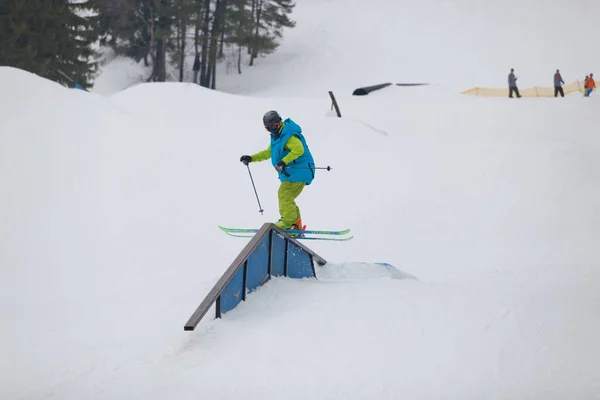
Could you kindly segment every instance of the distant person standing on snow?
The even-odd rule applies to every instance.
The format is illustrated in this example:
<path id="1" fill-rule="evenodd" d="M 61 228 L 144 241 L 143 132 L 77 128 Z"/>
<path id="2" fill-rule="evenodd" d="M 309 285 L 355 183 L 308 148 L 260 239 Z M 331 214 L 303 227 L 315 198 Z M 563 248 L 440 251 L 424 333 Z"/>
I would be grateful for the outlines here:
<path id="1" fill-rule="evenodd" d="M 200 55 L 196 54 L 193 65 L 193 83 L 198 83 L 198 76 L 200 69 L 201 65 L 199 56 Z"/>
<path id="2" fill-rule="evenodd" d="M 258 162 L 270 159 L 272 164 L 278 172 L 278 177 L 281 182 L 278 192 L 280 219 L 274 224 L 282 229 L 293 229 L 304 230 L 299 209 L 295 201 L 306 185 L 310 185 L 314 178 L 315 172 L 315 167 L 313 158 L 300 128 L 296 123 L 289 118 L 283 120 L 277 111 L 268 111 L 263 117 L 264 128 L 270 133 L 270 146 L 266 149 L 255 154 L 241 156 L 240 161 L 246 165 L 251 162 Z"/>
<path id="3" fill-rule="evenodd" d="M 513 98 L 513 91 L 516 95 L 518 99 L 521 97 L 518 89 L 517 86 L 516 82 L 518 78 L 516 77 L 514 73 L 514 69 L 511 68 L 511 72 L 508 76 L 509 94 L 509 98 Z"/>
<path id="4" fill-rule="evenodd" d="M 593 73 L 590 73 L 589 77 L 586 78 L 585 89 L 586 89 L 585 96 L 588 97 L 589 97 L 591 93 L 596 87 L 595 81 L 593 78 Z"/>
<path id="5" fill-rule="evenodd" d="M 561 85 L 565 83 L 564 82 L 562 78 L 559 70 L 557 69 L 555 74 L 554 75 L 554 86 L 555 90 L 554 93 L 554 97 L 557 97 L 558 93 L 560 93 L 561 97 L 564 97 L 564 91 Z"/>

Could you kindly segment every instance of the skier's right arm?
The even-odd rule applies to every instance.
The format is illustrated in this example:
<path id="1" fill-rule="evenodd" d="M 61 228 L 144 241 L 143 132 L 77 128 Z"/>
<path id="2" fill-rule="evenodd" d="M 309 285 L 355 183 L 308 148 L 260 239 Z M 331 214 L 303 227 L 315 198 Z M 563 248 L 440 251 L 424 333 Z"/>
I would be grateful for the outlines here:
<path id="1" fill-rule="evenodd" d="M 270 145 L 268 148 L 255 154 L 251 155 L 252 161 L 253 162 L 259 162 L 267 160 L 271 158 L 271 150 Z"/>

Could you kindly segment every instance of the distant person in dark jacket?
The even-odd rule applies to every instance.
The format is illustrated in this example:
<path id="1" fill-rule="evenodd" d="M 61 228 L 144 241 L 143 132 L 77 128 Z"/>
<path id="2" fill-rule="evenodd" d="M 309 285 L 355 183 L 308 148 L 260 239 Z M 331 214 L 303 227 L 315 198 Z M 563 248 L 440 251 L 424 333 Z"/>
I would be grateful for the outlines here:
<path id="1" fill-rule="evenodd" d="M 517 78 L 514 73 L 514 69 L 511 68 L 511 72 L 508 76 L 509 94 L 509 98 L 513 98 L 513 91 L 516 95 L 519 99 L 521 96 L 518 89 L 516 84 Z"/>
<path id="2" fill-rule="evenodd" d="M 194 83 L 198 83 L 198 76 L 200 69 L 201 65 L 199 56 L 200 55 L 196 54 L 193 65 L 193 81 Z"/>
<path id="3" fill-rule="evenodd" d="M 557 69 L 555 74 L 554 75 L 554 86 L 555 90 L 554 93 L 554 97 L 556 97 L 560 92 L 561 97 L 564 97 L 564 91 L 561 85 L 565 83 L 564 82 L 562 78 L 559 70 Z"/>

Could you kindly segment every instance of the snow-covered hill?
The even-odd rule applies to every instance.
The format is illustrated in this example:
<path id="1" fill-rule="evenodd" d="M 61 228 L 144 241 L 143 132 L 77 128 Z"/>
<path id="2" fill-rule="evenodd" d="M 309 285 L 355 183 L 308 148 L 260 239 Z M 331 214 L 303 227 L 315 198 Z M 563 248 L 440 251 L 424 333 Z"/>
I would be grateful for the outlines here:
<path id="1" fill-rule="evenodd" d="M 302 0 L 297 7 L 298 28 L 287 33 L 281 51 L 260 62 L 244 81 L 221 79 L 232 94 L 210 91 L 191 84 L 141 84 L 110 96 L 68 89 L 19 70 L 0 69 L 0 399 L 163 399 L 167 398 L 334 399 L 530 399 L 599 398 L 600 374 L 595 366 L 600 357 L 598 309 L 600 305 L 600 218 L 595 209 L 600 202 L 600 142 L 592 126 L 600 98 L 573 96 L 562 99 L 484 99 L 458 95 L 453 85 L 475 86 L 497 78 L 500 87 L 510 66 L 533 78 L 553 69 L 548 54 L 564 53 L 560 68 L 566 74 L 585 74 L 599 58 L 585 51 L 593 26 L 581 22 L 599 6 L 581 1 L 560 6 L 537 2 L 386 2 L 375 0 L 367 10 L 347 0 L 343 12 L 333 13 L 342 0 Z M 268 137 L 261 124 L 263 112 L 275 108 L 301 125 L 318 165 L 334 167 L 330 172 L 321 171 L 298 200 L 305 223 L 316 229 L 352 227 L 355 239 L 346 243 L 309 243 L 331 263 L 318 271 L 321 281 L 274 279 L 220 321 L 205 320 L 194 333 L 183 332 L 182 325 L 246 242 L 220 233 L 216 225 L 255 226 L 277 219 L 276 174 L 268 163 L 250 165 L 266 215 L 260 216 L 248 174 L 238 157 L 267 147 Z M 362 98 L 349 96 L 355 85 L 388 80 L 438 81 L 439 85 L 411 88 L 390 87 Z M 387 262 L 417 278 L 403 281 L 361 262 Z M 344 118 L 334 118 L 325 91 L 335 88 Z M 404 75 L 395 75 L 390 61 L 402 60 L 405 51 Z M 404 48 L 380 39 L 384 32 L 401 38 Z M 560 9 L 564 31 L 549 30 Z M 506 57 L 526 54 L 522 69 Z M 451 44 L 441 62 L 433 49 Z M 457 73 L 466 56 L 464 81 Z M 535 29 L 525 30 L 528 14 Z"/>

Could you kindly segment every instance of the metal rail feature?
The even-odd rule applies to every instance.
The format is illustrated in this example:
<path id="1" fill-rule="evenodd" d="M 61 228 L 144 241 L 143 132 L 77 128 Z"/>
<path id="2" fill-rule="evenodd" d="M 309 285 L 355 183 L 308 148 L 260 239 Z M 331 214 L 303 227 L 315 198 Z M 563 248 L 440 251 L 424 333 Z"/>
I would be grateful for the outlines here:
<path id="1" fill-rule="evenodd" d="M 316 278 L 315 263 L 319 265 L 325 265 L 326 261 L 313 251 L 271 223 L 265 223 L 242 250 L 195 311 L 184 326 L 184 331 L 193 331 L 201 320 L 215 303 L 215 317 L 220 318 L 225 313 L 236 307 L 241 301 L 245 301 L 247 295 L 261 286 L 274 276 L 283 276 L 293 278 Z"/>

